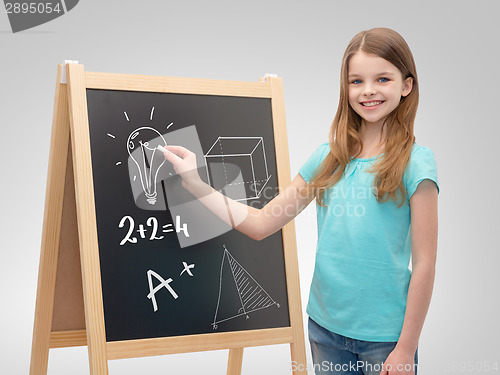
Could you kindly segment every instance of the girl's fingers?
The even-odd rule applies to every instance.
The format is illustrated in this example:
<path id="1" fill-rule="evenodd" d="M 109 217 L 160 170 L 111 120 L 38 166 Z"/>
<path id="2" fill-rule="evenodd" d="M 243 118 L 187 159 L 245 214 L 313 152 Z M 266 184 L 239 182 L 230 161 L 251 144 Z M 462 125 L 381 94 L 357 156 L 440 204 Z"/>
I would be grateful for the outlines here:
<path id="1" fill-rule="evenodd" d="M 176 154 L 171 153 L 173 152 L 167 152 L 169 151 L 165 152 L 164 151 L 164 155 L 165 159 L 173 164 L 175 164 L 176 163 L 174 162 L 179 160 L 179 157 L 175 156 Z"/>
<path id="2" fill-rule="evenodd" d="M 183 183 L 186 181 L 195 181 L 200 178 L 197 171 L 196 156 L 194 153 L 187 149 L 181 146 L 165 146 L 166 151 L 164 152 L 164 156 L 166 160 L 170 162 L 173 166 L 176 173 L 183 179 Z"/>
<path id="3" fill-rule="evenodd" d="M 178 156 L 182 158 L 184 158 L 188 156 L 191 152 L 187 149 L 181 146 L 166 145 L 165 148 Z"/>

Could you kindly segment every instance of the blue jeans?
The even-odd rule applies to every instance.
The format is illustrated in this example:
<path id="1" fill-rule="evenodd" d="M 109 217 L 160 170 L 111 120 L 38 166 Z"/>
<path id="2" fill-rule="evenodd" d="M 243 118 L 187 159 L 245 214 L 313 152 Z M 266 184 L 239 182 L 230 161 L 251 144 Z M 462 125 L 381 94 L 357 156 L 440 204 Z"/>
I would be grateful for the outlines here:
<path id="1" fill-rule="evenodd" d="M 308 327 L 309 337 L 311 348 L 315 373 L 317 375 L 379 375 L 382 370 L 382 364 L 395 347 L 398 342 L 375 342 L 359 340 L 346 337 L 332 332 L 322 327 L 309 318 Z M 416 350 L 414 360 L 416 365 L 418 362 L 418 349 Z M 417 375 L 417 365 L 414 366 L 415 375 Z"/>

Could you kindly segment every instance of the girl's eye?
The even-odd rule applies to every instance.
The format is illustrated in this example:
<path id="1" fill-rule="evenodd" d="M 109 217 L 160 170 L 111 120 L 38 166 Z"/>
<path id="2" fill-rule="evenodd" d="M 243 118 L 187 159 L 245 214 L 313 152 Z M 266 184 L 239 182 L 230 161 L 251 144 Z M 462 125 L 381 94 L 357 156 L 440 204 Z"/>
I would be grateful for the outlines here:
<path id="1" fill-rule="evenodd" d="M 389 81 L 390 80 L 384 77 L 380 77 L 382 78 L 379 78 L 379 80 L 383 80 L 380 82 L 384 83 Z M 350 83 L 357 84 L 361 83 L 361 80 L 357 79 L 354 80 Z"/>

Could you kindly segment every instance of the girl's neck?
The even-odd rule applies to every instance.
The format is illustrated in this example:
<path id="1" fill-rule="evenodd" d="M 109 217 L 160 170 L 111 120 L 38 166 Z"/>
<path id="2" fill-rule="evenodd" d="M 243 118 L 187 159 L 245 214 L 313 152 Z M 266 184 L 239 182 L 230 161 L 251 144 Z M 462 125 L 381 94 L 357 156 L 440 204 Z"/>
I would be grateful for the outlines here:
<path id="1" fill-rule="evenodd" d="M 385 145 L 385 127 L 383 121 L 381 121 L 377 124 L 371 123 L 367 125 L 363 120 L 361 126 L 359 133 L 361 141 L 363 145 L 363 149 L 362 154 L 358 155 L 358 158 L 367 158 L 378 155 L 382 153 Z M 355 150 L 356 154 L 359 150 Z"/>

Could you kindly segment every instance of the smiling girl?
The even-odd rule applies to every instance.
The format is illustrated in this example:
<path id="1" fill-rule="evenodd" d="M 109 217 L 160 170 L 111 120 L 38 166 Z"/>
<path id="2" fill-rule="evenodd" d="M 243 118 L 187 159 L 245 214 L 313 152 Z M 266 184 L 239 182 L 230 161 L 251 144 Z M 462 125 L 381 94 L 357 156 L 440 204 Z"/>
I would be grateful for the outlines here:
<path id="1" fill-rule="evenodd" d="M 358 33 L 348 45 L 342 60 L 339 105 L 330 130 L 329 142 L 321 144 L 302 166 L 290 185 L 260 210 L 227 198 L 202 181 L 197 172 L 196 155 L 181 146 L 165 147 L 180 158 L 166 152 L 165 157 L 181 176 L 183 186 L 224 221 L 249 237 L 260 240 L 276 232 L 301 212 L 312 200 L 316 200 L 318 233 L 315 268 L 307 307 L 309 337 L 316 374 L 416 374 L 418 358 L 418 342 L 430 302 L 434 282 L 438 228 L 437 199 L 439 190 L 435 157 L 429 148 L 416 144 L 413 130 L 419 96 L 417 74 L 412 54 L 405 40 L 395 31 L 385 28 L 376 28 Z M 412 265 L 409 271 L 410 256 Z"/>

